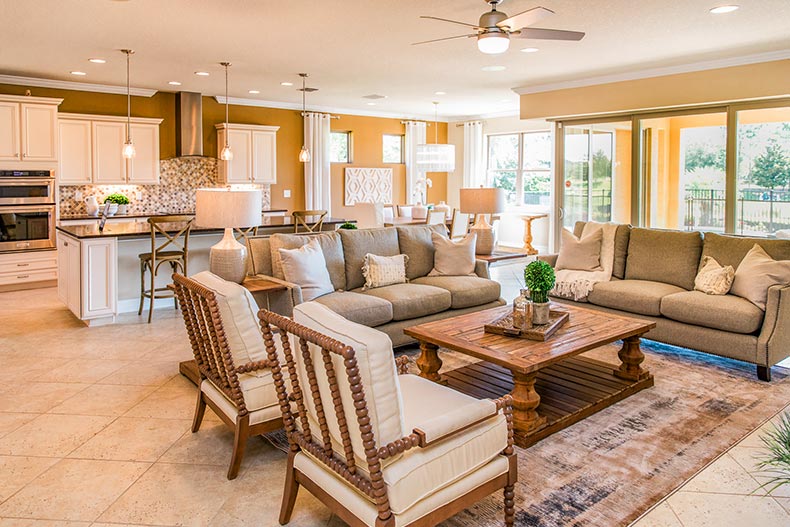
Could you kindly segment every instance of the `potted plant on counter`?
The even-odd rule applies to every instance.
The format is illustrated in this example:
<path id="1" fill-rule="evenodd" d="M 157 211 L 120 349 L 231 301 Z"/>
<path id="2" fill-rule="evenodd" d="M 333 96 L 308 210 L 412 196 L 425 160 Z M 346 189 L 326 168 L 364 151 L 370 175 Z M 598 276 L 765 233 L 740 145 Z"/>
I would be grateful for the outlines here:
<path id="1" fill-rule="evenodd" d="M 106 197 L 104 200 L 105 207 L 111 207 L 107 215 L 112 215 L 116 213 L 123 215 L 127 214 L 127 207 L 130 202 L 127 196 L 119 193 L 113 193 Z M 113 208 L 117 210 L 112 211 Z M 112 207 L 114 203 L 115 207 Z"/>
<path id="2" fill-rule="evenodd" d="M 546 324 L 549 322 L 549 305 L 548 294 L 555 284 L 555 274 L 553 269 L 548 263 L 541 261 L 533 261 L 525 267 L 524 274 L 525 284 L 529 290 L 531 299 L 533 303 L 533 324 Z"/>
<path id="3" fill-rule="evenodd" d="M 345 221 L 347 222 L 345 222 L 339 226 L 340 229 L 353 230 L 357 230 L 358 228 L 356 224 L 351 222 Z"/>

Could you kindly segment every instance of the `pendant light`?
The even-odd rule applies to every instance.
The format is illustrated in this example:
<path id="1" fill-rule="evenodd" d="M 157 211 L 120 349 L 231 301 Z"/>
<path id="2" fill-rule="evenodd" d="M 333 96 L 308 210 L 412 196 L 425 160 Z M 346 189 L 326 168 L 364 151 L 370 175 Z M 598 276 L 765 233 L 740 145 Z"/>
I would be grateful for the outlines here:
<path id="1" fill-rule="evenodd" d="M 421 144 L 416 146 L 416 164 L 419 169 L 424 172 L 450 172 L 454 171 L 455 165 L 455 149 L 454 145 L 438 143 L 438 102 L 433 102 L 435 111 L 435 144 Z"/>
<path id="2" fill-rule="evenodd" d="M 302 113 L 303 121 L 303 128 L 306 115 L 306 104 L 305 100 L 306 88 L 306 79 L 309 75 L 306 73 L 299 73 L 299 76 L 302 77 L 302 95 L 303 109 Z M 311 154 L 309 150 L 303 142 L 298 158 L 301 163 L 306 163 L 311 161 Z"/>
<path id="3" fill-rule="evenodd" d="M 126 138 L 122 150 L 122 156 L 127 159 L 130 159 L 134 157 L 136 153 L 135 147 L 132 141 L 130 130 L 131 106 L 130 81 L 130 56 L 135 52 L 130 49 L 123 49 L 121 50 L 126 56 L 126 61 L 127 101 L 127 111 Z"/>
<path id="4" fill-rule="evenodd" d="M 224 67 L 225 71 L 225 143 L 220 155 L 220 159 L 224 161 L 229 161 L 233 159 L 233 153 L 229 145 L 228 133 L 229 113 L 228 90 L 228 69 L 232 64 L 228 62 L 221 62 L 220 64 Z"/>

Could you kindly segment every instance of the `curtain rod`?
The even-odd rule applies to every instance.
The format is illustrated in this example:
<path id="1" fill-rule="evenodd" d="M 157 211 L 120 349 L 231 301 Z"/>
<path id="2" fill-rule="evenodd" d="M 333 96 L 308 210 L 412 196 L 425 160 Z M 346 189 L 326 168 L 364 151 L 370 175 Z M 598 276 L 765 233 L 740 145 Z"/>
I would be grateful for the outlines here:
<path id="1" fill-rule="evenodd" d="M 330 119 L 340 119 L 341 117 L 337 115 L 327 114 L 325 115 L 328 115 Z M 307 115 L 309 113 L 324 113 L 322 112 L 300 112 L 300 115 L 303 117 Z"/>
<path id="2" fill-rule="evenodd" d="M 427 125 L 425 126 L 430 126 L 434 123 L 432 122 L 415 120 L 411 120 L 405 121 L 403 120 L 399 122 L 402 124 L 407 124 L 413 122 L 423 122 Z"/>

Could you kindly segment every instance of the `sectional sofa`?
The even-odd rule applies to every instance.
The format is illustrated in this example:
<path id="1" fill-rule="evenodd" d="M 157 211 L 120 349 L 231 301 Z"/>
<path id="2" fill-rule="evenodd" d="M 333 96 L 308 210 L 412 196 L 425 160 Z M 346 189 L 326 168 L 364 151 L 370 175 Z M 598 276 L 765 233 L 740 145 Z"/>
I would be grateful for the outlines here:
<path id="1" fill-rule="evenodd" d="M 584 304 L 557 298 L 558 302 L 582 305 L 603 311 L 632 315 L 655 322 L 657 327 L 644 336 L 650 339 L 756 364 L 759 379 L 770 382 L 770 367 L 790 356 L 790 283 L 769 288 L 766 310 L 762 310 L 747 300 L 731 294 L 716 296 L 694 291 L 694 281 L 703 256 L 712 256 L 722 265 L 732 265 L 735 269 L 756 242 L 775 259 L 790 260 L 790 240 L 780 240 L 731 236 L 709 233 L 672 231 L 638 228 L 620 224 L 616 232 L 613 278 L 610 282 L 598 282 Z M 539 257 L 553 266 L 556 262 L 556 254 Z M 573 233 L 580 237 L 585 222 L 577 222 Z"/>
<path id="2" fill-rule="evenodd" d="M 498 306 L 506 304 L 500 297 L 500 284 L 490 279 L 487 261 L 476 260 L 475 276 L 427 276 L 434 266 L 434 248 L 431 238 L 431 231 L 446 235 L 444 225 L 418 225 L 372 229 L 342 230 L 314 235 L 319 241 L 335 292 L 314 299 L 351 321 L 375 328 L 388 334 L 395 347 L 410 343 L 414 340 L 403 334 L 404 328 L 426 322 Z M 286 289 L 279 295 L 269 295 L 269 309 L 290 317 L 294 306 L 303 302 L 300 285 L 285 281 L 278 253 L 279 248 L 292 249 L 306 244 L 312 236 L 289 234 L 276 234 L 269 237 L 253 237 L 248 239 L 251 273 L 281 283 Z M 363 261 L 367 253 L 383 256 L 406 254 L 409 258 L 406 268 L 407 283 L 364 290 Z"/>

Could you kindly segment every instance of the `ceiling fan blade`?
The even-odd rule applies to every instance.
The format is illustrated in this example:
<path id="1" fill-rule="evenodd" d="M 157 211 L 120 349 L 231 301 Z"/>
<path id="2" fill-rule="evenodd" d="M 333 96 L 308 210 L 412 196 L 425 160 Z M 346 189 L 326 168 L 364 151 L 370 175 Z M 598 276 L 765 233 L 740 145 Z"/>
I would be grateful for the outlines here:
<path id="1" fill-rule="evenodd" d="M 463 35 L 442 38 L 412 43 L 412 45 L 418 45 L 436 42 L 451 40 L 462 38 L 469 38 L 478 36 L 476 32 L 475 34 Z"/>
<path id="2" fill-rule="evenodd" d="M 473 24 L 447 19 L 431 16 L 420 16 L 420 18 L 425 19 L 429 19 L 447 22 L 462 25 L 469 27 L 475 28 L 476 29 L 480 29 L 479 27 Z"/>
<path id="3" fill-rule="evenodd" d="M 537 28 L 523 28 L 518 32 L 512 35 L 521 38 L 544 40 L 581 41 L 586 34 L 583 32 Z"/>
<path id="4" fill-rule="evenodd" d="M 508 18 L 496 24 L 499 28 L 507 28 L 511 31 L 516 31 L 522 28 L 530 26 L 551 15 L 555 12 L 543 7 L 536 7 Z"/>

